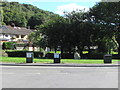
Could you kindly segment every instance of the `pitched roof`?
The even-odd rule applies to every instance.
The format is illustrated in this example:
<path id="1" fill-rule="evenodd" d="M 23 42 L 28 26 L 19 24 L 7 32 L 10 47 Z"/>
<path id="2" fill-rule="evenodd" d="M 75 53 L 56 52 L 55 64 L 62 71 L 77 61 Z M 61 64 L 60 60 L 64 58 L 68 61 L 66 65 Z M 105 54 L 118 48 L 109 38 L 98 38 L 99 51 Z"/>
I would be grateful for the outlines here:
<path id="1" fill-rule="evenodd" d="M 27 35 L 33 32 L 32 30 L 24 28 L 18 27 L 4 26 L 0 26 L 0 33 L 3 34 L 9 34 L 22 35 Z"/>

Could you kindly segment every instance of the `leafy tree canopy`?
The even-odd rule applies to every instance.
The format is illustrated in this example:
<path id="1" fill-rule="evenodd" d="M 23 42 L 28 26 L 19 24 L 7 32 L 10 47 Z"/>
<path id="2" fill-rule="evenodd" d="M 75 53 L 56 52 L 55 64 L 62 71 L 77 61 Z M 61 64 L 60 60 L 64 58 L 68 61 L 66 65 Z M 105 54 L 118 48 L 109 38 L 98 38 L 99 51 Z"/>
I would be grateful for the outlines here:
<path id="1" fill-rule="evenodd" d="M 16 26 L 25 27 L 28 25 L 30 25 L 32 24 L 27 24 L 29 23 L 33 23 L 34 22 L 29 22 L 33 19 L 30 19 L 35 17 L 36 14 L 36 16 L 35 20 L 38 20 L 41 16 L 48 15 L 46 16 L 53 15 L 54 15 L 52 12 L 46 11 L 43 10 L 38 8 L 35 6 L 28 4 L 21 4 L 17 2 L 4 2 L 6 1 L 2 2 L 2 6 L 1 4 L 3 11 L 2 13 L 3 17 L 3 21 L 6 25 L 10 25 L 11 23 L 11 22 L 15 24 Z M 32 25 L 32 26 L 33 29 L 33 27 L 34 25 Z M 38 23 L 35 24 L 38 25 Z"/>

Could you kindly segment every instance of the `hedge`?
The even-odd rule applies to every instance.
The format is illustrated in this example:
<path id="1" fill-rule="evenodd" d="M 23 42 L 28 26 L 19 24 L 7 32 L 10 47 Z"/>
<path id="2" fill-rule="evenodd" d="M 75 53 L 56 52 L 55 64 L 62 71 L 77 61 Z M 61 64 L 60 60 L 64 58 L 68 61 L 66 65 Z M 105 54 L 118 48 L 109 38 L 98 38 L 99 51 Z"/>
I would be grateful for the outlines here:
<path id="1" fill-rule="evenodd" d="M 61 57 L 61 59 L 74 59 L 74 54 L 64 53 L 63 53 Z M 53 59 L 54 57 L 54 53 L 48 53 L 44 56 L 48 59 Z"/>
<path id="2" fill-rule="evenodd" d="M 74 59 L 74 54 L 72 53 L 63 53 L 61 57 L 63 59 Z"/>
<path id="3" fill-rule="evenodd" d="M 54 57 L 54 53 L 48 53 L 44 56 L 48 59 L 53 59 Z"/>
<path id="4" fill-rule="evenodd" d="M 84 54 L 80 57 L 83 59 L 103 59 L 105 54 L 102 54 L 98 53 L 96 54 Z M 116 54 L 113 54 L 112 57 L 114 59 L 120 59 L 120 55 Z"/>
<path id="5" fill-rule="evenodd" d="M 104 55 L 105 54 L 97 53 L 92 54 L 94 53 L 90 54 L 84 54 L 80 57 L 83 59 L 103 59 Z"/>
<path id="6" fill-rule="evenodd" d="M 112 57 L 114 59 L 120 59 L 120 55 L 116 54 L 113 54 Z"/>
<path id="7" fill-rule="evenodd" d="M 6 52 L 8 55 L 8 57 L 26 57 L 26 52 L 29 52 L 27 51 L 6 51 Z M 43 52 L 40 52 L 34 51 L 34 57 L 41 57 L 42 59 L 43 55 Z"/>
<path id="8" fill-rule="evenodd" d="M 81 59 L 103 59 L 104 55 L 105 54 L 83 54 L 81 57 Z M 73 53 L 69 54 L 71 53 L 64 53 L 61 55 L 61 59 L 74 59 L 74 54 Z M 48 53 L 44 56 L 48 59 L 53 59 L 54 57 L 54 53 Z"/>
<path id="9" fill-rule="evenodd" d="M 15 50 L 17 51 L 13 50 L 15 51 L 11 50 L 13 51 L 5 51 L 8 55 L 8 57 L 26 57 L 26 52 L 29 52 L 27 51 L 19 51 Z M 104 55 L 104 54 L 97 53 L 95 54 L 83 54 L 81 57 L 81 59 L 103 59 Z M 74 54 L 64 53 L 63 53 L 61 57 L 61 59 L 74 59 Z M 43 58 L 43 52 L 34 51 L 34 57 L 40 58 L 39 57 Z M 47 53 L 45 56 L 45 58 L 49 59 L 53 59 L 54 57 L 54 53 Z M 111 56 L 113 57 L 111 58 L 116 59 L 120 59 L 120 55 L 116 54 L 115 54 Z"/>

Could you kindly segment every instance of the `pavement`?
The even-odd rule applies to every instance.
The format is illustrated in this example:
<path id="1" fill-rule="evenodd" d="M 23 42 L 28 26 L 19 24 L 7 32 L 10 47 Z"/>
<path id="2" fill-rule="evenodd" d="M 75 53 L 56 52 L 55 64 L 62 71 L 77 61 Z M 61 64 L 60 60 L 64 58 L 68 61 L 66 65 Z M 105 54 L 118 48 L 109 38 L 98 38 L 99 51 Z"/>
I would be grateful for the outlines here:
<path id="1" fill-rule="evenodd" d="M 63 67 L 116 67 L 120 66 L 120 64 L 119 63 L 115 64 L 109 64 L 111 63 L 105 64 L 69 64 L 55 63 L 1 63 L 0 65 L 5 66 L 50 66 Z"/>

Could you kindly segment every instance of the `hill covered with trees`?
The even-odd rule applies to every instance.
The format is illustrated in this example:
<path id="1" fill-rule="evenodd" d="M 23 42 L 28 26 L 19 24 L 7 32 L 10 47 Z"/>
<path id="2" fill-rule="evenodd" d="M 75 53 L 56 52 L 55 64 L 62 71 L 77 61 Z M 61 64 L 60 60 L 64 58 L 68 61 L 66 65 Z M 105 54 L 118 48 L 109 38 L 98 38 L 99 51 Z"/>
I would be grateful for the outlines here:
<path id="1" fill-rule="evenodd" d="M 13 22 L 16 26 L 23 27 L 31 26 L 32 29 L 35 29 L 35 26 L 45 22 L 46 21 L 45 19 L 52 15 L 52 16 L 56 15 L 54 13 L 40 9 L 35 6 L 28 4 L 21 4 L 17 2 L 7 2 L 3 1 L 5 2 L 1 2 L 2 12 L 1 10 L 2 16 L 2 21 L 3 21 L 2 23 L 7 25 L 11 25 Z"/>

